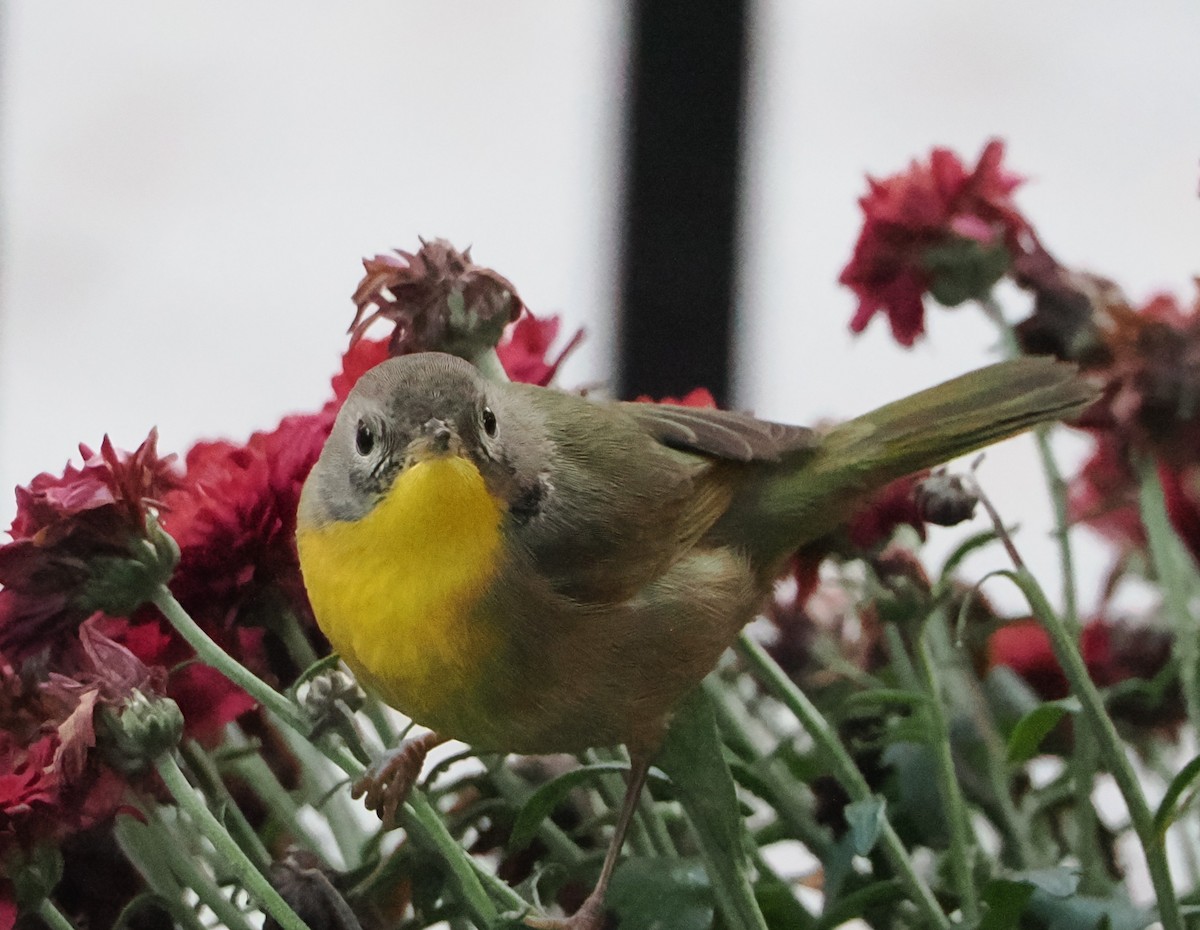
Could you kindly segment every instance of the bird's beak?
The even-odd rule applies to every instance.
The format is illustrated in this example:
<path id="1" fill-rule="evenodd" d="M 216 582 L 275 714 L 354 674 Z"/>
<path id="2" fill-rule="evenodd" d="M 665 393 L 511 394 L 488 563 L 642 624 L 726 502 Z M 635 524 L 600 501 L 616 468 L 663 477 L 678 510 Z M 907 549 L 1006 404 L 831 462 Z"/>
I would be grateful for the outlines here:
<path id="1" fill-rule="evenodd" d="M 462 454 L 463 445 L 452 426 L 437 418 L 431 418 L 421 428 L 420 434 L 410 442 L 406 455 L 406 464 L 412 464 L 426 460 Z"/>

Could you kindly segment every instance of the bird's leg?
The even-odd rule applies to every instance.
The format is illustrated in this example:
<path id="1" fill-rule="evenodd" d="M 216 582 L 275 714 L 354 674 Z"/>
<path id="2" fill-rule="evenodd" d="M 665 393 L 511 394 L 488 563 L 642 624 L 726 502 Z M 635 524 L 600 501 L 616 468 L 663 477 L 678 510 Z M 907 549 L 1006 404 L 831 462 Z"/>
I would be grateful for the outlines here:
<path id="1" fill-rule="evenodd" d="M 604 930 L 604 903 L 608 887 L 649 771 L 651 753 L 631 750 L 631 760 L 626 791 L 619 816 L 595 887 L 577 911 L 568 918 L 526 917 L 524 921 L 526 925 L 541 930 Z"/>
<path id="2" fill-rule="evenodd" d="M 428 752 L 435 747 L 446 742 L 448 738 L 431 731 L 402 741 L 398 747 L 381 754 L 351 786 L 352 798 L 363 797 L 365 806 L 379 815 L 386 831 L 396 827 L 396 814 L 411 792 L 419 776 Z"/>

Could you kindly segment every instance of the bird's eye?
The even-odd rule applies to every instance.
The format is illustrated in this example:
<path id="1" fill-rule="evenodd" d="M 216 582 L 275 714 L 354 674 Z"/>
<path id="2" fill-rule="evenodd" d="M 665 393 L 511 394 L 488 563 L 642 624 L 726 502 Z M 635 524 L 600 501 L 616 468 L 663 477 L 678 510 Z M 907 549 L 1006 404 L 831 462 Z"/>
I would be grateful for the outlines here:
<path id="1" fill-rule="evenodd" d="M 364 421 L 360 420 L 357 425 L 355 441 L 356 447 L 358 454 L 365 457 L 371 453 L 375 445 L 376 437 L 370 426 Z"/>
<path id="2" fill-rule="evenodd" d="M 482 423 L 485 431 L 489 437 L 494 437 L 497 429 L 497 423 L 496 416 L 490 408 L 484 407 L 482 413 Z"/>

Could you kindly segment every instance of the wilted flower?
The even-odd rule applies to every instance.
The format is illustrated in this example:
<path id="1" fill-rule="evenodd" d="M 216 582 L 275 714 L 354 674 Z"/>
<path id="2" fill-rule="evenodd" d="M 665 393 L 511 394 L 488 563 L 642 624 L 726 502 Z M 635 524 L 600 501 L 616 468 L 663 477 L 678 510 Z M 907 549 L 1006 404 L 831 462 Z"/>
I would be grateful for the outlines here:
<path id="1" fill-rule="evenodd" d="M 927 163 L 913 162 L 908 171 L 881 180 L 869 179 L 870 191 L 859 201 L 866 219 L 852 257 L 838 280 L 853 290 L 860 300 L 851 324 L 853 332 L 861 332 L 877 312 L 885 312 L 897 342 L 909 347 L 924 331 L 924 294 L 929 293 L 945 306 L 956 306 L 966 300 L 986 296 L 1023 247 L 1022 241 L 1030 226 L 1016 208 L 1010 195 L 1023 179 L 1002 169 L 1003 143 L 993 139 L 985 147 L 974 170 L 968 171 L 958 156 L 946 149 L 934 149 Z"/>
<path id="2" fill-rule="evenodd" d="M 469 248 L 461 253 L 445 240 L 437 239 L 430 242 L 423 240 L 416 254 L 400 250 L 363 261 L 366 273 L 352 297 L 358 311 L 350 328 L 353 345 L 377 319 L 386 319 L 396 324 L 388 344 L 391 356 L 432 349 L 470 357 L 482 350 L 495 347 L 506 325 L 516 321 L 524 306 L 511 282 L 493 270 L 473 263 Z"/>
<path id="3" fill-rule="evenodd" d="M 1078 363 L 1086 369 L 1106 365 L 1112 358 L 1104 340 L 1104 330 L 1109 308 L 1125 305 L 1127 301 L 1115 283 L 1097 275 L 1064 267 L 1039 243 L 1035 242 L 1030 250 L 1016 256 L 1011 272 L 1014 283 L 1035 295 L 1034 312 L 1013 328 L 1023 352 L 1033 355 L 1050 355 Z"/>
<path id="4" fill-rule="evenodd" d="M 42 843 L 59 844 L 67 837 L 112 817 L 120 808 L 129 781 L 94 751 L 98 743 L 97 714 L 120 711 L 134 693 L 157 694 L 166 675 L 163 668 L 150 668 L 102 633 L 100 614 L 80 625 L 79 637 L 57 663 L 58 670 L 41 679 L 30 673 L 20 675 L 0 661 L 0 857 L 15 849 L 28 850 Z"/>
<path id="5" fill-rule="evenodd" d="M 1200 298 L 1186 307 L 1171 295 L 1157 294 L 1138 310 L 1122 304 L 1109 307 L 1105 343 L 1112 360 L 1104 371 L 1107 385 L 1103 403 L 1092 409 L 1084 422 L 1109 426 L 1127 436 L 1131 442 L 1152 449 L 1156 455 L 1174 464 L 1197 460 L 1200 447 Z"/>
<path id="6" fill-rule="evenodd" d="M 169 579 L 176 554 L 173 542 L 159 531 L 148 510 L 180 483 L 172 454 L 161 458 L 156 451 L 157 434 L 154 430 L 134 453 L 117 452 L 106 435 L 98 454 L 81 444 L 82 468 L 68 465 L 60 478 L 43 472 L 26 487 L 17 489 L 17 515 L 10 530 L 13 541 L 0 549 L 0 650 L 18 661 L 38 649 L 54 647 L 85 618 L 99 608 L 115 614 L 132 610 L 147 599 L 155 586 Z"/>

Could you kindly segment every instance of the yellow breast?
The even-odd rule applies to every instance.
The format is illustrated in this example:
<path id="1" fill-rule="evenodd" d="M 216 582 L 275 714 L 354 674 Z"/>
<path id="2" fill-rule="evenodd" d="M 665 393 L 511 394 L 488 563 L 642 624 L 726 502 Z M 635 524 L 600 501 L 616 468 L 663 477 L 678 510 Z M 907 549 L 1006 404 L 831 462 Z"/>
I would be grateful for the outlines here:
<path id="1" fill-rule="evenodd" d="M 436 722 L 442 707 L 472 691 L 480 661 L 496 646 L 497 631 L 470 628 L 469 613 L 495 574 L 500 553 L 502 509 L 488 492 L 478 469 L 466 459 L 456 456 L 423 461 L 402 472 L 385 498 L 367 515 L 356 522 L 337 522 L 318 528 L 300 528 L 297 537 L 302 571 L 317 621 L 335 648 L 360 677 L 379 691 L 389 703 L 421 722 Z"/>

